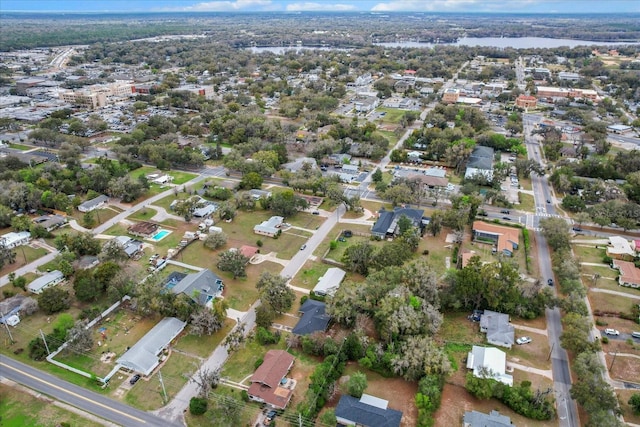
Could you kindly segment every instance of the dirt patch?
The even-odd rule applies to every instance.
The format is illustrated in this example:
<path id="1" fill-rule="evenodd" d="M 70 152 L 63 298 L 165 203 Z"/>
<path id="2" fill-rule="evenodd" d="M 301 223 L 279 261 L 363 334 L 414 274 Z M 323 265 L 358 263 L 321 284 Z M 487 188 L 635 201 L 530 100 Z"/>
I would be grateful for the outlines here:
<path id="1" fill-rule="evenodd" d="M 606 354 L 607 365 L 610 369 L 610 375 L 612 378 L 639 383 L 640 383 L 640 359 L 635 357 L 623 356 L 619 354 L 616 356 L 610 354 Z"/>
<path id="2" fill-rule="evenodd" d="M 522 427 L 541 427 L 557 424 L 554 422 L 547 422 L 530 420 L 517 414 L 506 406 L 495 399 L 482 400 L 478 399 L 471 395 L 461 386 L 449 384 L 445 384 L 443 391 L 441 406 L 434 416 L 436 426 L 456 426 L 460 425 L 465 412 L 474 410 L 488 414 L 491 410 L 497 410 L 503 415 L 509 416 L 513 424 Z"/>

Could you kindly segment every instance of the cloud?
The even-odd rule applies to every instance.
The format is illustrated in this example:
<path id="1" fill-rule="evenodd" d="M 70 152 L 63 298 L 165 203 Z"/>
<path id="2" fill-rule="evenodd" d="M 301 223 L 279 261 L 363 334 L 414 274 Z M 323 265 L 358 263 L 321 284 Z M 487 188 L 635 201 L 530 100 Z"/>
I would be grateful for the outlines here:
<path id="1" fill-rule="evenodd" d="M 199 12 L 210 11 L 216 12 L 235 11 L 240 11 L 247 10 L 254 11 L 262 9 L 269 9 L 272 5 L 272 0 L 240 0 L 230 1 L 226 0 L 220 1 L 214 1 L 204 2 L 181 8 L 182 11 L 195 11 Z"/>
<path id="2" fill-rule="evenodd" d="M 355 5 L 349 4 L 324 4 L 312 2 L 305 2 L 301 3 L 292 3 L 287 5 L 286 8 L 287 11 L 329 11 L 333 12 L 346 11 L 352 11 L 357 9 Z"/>

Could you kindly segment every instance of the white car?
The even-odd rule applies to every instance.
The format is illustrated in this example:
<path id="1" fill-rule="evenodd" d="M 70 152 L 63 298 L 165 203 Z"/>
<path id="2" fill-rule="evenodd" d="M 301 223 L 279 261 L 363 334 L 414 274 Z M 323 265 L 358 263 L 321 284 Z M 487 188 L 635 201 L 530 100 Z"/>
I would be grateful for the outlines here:
<path id="1" fill-rule="evenodd" d="M 532 342 L 532 340 L 530 337 L 525 336 L 518 338 L 515 342 L 519 345 L 527 344 Z"/>
<path id="2" fill-rule="evenodd" d="M 619 336 L 620 334 L 618 330 L 610 328 L 608 328 L 604 330 L 604 331 L 606 335 L 612 335 Z"/>

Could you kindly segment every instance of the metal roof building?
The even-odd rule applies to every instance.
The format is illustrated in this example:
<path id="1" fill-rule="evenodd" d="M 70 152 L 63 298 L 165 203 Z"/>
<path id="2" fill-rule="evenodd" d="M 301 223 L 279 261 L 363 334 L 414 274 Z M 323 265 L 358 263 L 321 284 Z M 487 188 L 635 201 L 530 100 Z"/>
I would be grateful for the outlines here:
<path id="1" fill-rule="evenodd" d="M 158 357 L 162 350 L 168 346 L 170 342 L 180 334 L 186 325 L 186 323 L 176 318 L 168 317 L 163 319 L 157 324 L 132 347 L 117 360 L 117 364 L 141 374 L 148 376 L 160 362 Z"/>

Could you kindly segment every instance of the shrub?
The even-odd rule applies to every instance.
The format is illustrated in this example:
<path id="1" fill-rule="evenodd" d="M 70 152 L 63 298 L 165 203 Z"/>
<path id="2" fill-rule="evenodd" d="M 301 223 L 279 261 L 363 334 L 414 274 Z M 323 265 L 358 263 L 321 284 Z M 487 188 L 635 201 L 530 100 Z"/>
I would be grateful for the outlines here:
<path id="1" fill-rule="evenodd" d="M 279 331 L 277 331 L 274 333 L 263 327 L 259 326 L 256 333 L 256 339 L 261 345 L 275 344 L 279 342 L 281 335 Z"/>
<path id="2" fill-rule="evenodd" d="M 262 247 L 263 245 L 263 244 L 262 240 L 258 239 L 256 242 L 256 244 L 258 247 Z"/>
<path id="3" fill-rule="evenodd" d="M 258 367 L 262 365 L 263 361 L 263 358 L 259 358 L 258 361 L 257 359 L 254 365 L 254 370 L 258 368 Z"/>
<path id="4" fill-rule="evenodd" d="M 602 262 L 608 265 L 612 265 L 611 264 L 613 260 L 610 256 L 605 255 L 602 259 Z"/>
<path id="5" fill-rule="evenodd" d="M 249 402 L 250 399 L 249 398 L 248 392 L 245 390 L 241 390 L 241 397 L 244 402 Z"/>
<path id="6" fill-rule="evenodd" d="M 609 342 L 609 341 L 608 337 L 604 336 L 603 338 L 602 336 L 601 342 L 604 344 L 608 344 Z"/>
<path id="7" fill-rule="evenodd" d="M 196 415 L 200 415 L 204 414 L 207 410 L 208 406 L 208 402 L 206 399 L 197 397 L 193 397 L 190 401 L 189 407 L 190 411 L 191 414 Z"/>
<path id="8" fill-rule="evenodd" d="M 22 289 L 24 292 L 26 285 L 26 278 L 22 276 L 15 278 L 13 282 L 13 286 Z"/>
<path id="9" fill-rule="evenodd" d="M 300 303 L 301 305 L 305 303 L 309 298 L 309 296 L 307 295 L 303 295 L 300 300 Z"/>
<path id="10" fill-rule="evenodd" d="M 15 292 L 7 289 L 5 289 L 2 291 L 4 298 L 10 298 L 14 296 L 15 294 Z"/>

